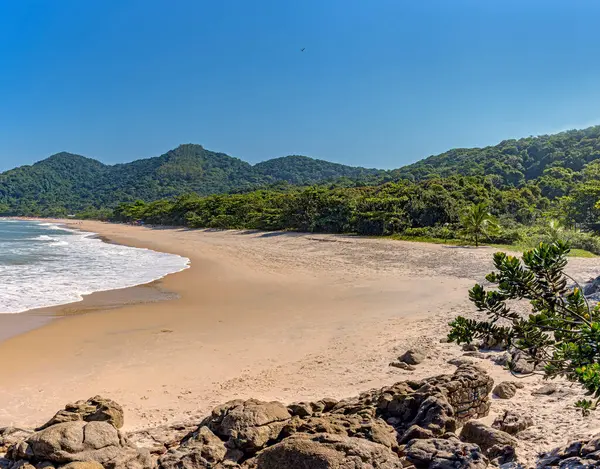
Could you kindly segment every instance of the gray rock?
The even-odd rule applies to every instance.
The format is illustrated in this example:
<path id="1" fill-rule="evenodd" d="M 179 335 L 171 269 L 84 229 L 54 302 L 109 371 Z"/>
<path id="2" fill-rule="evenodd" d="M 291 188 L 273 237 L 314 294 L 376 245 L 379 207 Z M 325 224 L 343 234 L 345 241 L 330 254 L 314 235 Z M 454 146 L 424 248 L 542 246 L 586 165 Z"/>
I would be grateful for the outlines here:
<path id="1" fill-rule="evenodd" d="M 533 391 L 532 390 L 532 395 L 551 395 L 557 392 L 559 387 L 555 384 L 547 384 L 543 386 Z"/>
<path id="2" fill-rule="evenodd" d="M 279 402 L 265 402 L 252 399 L 246 401 L 240 400 L 232 401 L 215 408 L 210 416 L 200 426 L 207 426 L 214 434 L 228 442 L 228 447 L 239 449 L 249 454 L 253 454 L 266 446 L 268 442 L 277 438 L 291 415 L 287 408 Z"/>
<path id="3" fill-rule="evenodd" d="M 474 361 L 472 359 L 461 357 L 457 357 L 452 359 L 451 359 L 446 363 L 459 367 L 465 365 L 474 365 Z"/>
<path id="4" fill-rule="evenodd" d="M 419 468 L 446 469 L 458 468 L 465 469 L 484 469 L 488 467 L 488 460 L 477 445 L 462 442 L 454 437 L 449 439 L 441 439 L 413 440 L 408 443 L 404 451 L 406 459 Z"/>
<path id="5" fill-rule="evenodd" d="M 426 359 L 426 355 L 421 352 L 412 349 L 407 351 L 403 355 L 398 358 L 398 361 L 403 362 L 409 365 L 418 365 Z"/>
<path id="6" fill-rule="evenodd" d="M 179 447 L 171 449 L 158 460 L 158 467 L 161 469 L 197 469 L 210 468 L 222 462 L 227 458 L 231 461 L 236 462 L 242 456 L 241 452 L 233 453 L 228 451 L 223 442 L 206 427 L 201 427 L 200 429 L 184 441 Z"/>
<path id="7" fill-rule="evenodd" d="M 106 422 L 94 421 L 90 422 L 77 421 L 58 423 L 35 433 L 25 440 L 11 447 L 6 456 L 13 461 L 24 460 L 34 463 L 49 461 L 56 464 L 64 464 L 81 461 L 95 461 L 103 465 L 105 469 L 144 469 L 153 467 L 149 452 L 138 449 L 129 444 L 114 426 Z"/>
<path id="8" fill-rule="evenodd" d="M 307 435 L 297 434 L 260 452 L 254 460 L 248 462 L 243 466 L 252 469 L 401 469 L 403 466 L 398 456 L 386 447 L 363 439 L 326 434 Z"/>
<path id="9" fill-rule="evenodd" d="M 505 381 L 500 383 L 495 387 L 492 394 L 501 399 L 509 399 L 515 396 L 517 389 L 514 383 L 509 381 Z"/>
<path id="10" fill-rule="evenodd" d="M 509 410 L 510 411 L 505 411 L 503 415 L 497 417 L 493 422 L 492 427 L 505 432 L 509 434 L 514 435 L 534 425 L 531 416 L 525 415 Z"/>
<path id="11" fill-rule="evenodd" d="M 477 351 L 468 351 L 463 354 L 464 357 L 468 357 L 480 359 L 486 359 L 487 357 L 487 355 L 481 352 Z"/>
<path id="12" fill-rule="evenodd" d="M 389 364 L 390 366 L 402 369 L 409 371 L 413 371 L 416 370 L 416 367 L 407 363 L 400 361 L 396 362 L 392 362 Z"/>
<path id="13" fill-rule="evenodd" d="M 85 401 L 78 401 L 72 404 L 67 404 L 64 409 L 57 412 L 52 419 L 37 429 L 38 431 L 59 423 L 74 421 L 84 421 L 88 422 L 95 421 L 104 421 L 109 423 L 116 428 L 121 428 L 124 423 L 124 415 L 122 407 L 114 401 L 98 396 L 96 396 Z"/>
<path id="14" fill-rule="evenodd" d="M 517 439 L 509 434 L 500 430 L 488 426 L 480 422 L 474 421 L 468 421 L 463 427 L 460 436 L 463 441 L 476 444 L 484 451 L 486 455 L 492 459 L 497 457 L 498 448 L 503 448 L 507 446 L 514 448 L 517 444 Z"/>

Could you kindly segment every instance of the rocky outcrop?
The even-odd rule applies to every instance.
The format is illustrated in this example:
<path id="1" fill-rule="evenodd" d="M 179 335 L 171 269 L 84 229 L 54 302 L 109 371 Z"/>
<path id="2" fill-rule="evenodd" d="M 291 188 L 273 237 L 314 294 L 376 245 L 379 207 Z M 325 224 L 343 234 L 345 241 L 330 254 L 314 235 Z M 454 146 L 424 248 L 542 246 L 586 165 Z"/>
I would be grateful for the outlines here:
<path id="1" fill-rule="evenodd" d="M 329 399 L 285 405 L 278 402 L 265 402 L 253 399 L 232 401 L 217 407 L 198 425 L 182 424 L 137 432 L 128 439 L 117 429 L 123 422 L 121 407 L 111 401 L 99 397 L 69 405 L 35 433 L 5 430 L 5 439 L 18 435 L 22 440 L 11 439 L 11 445 L 0 467 L 11 469 L 150 469 L 157 466 L 161 469 L 311 469 L 467 468 L 478 469 L 489 465 L 485 451 L 474 444 L 460 441 L 454 432 L 469 419 L 487 416 L 490 404 L 489 395 L 494 383 L 484 371 L 472 365 L 459 366 L 454 374 L 438 376 L 420 381 L 404 381 L 391 386 L 362 393 L 357 397 L 340 401 Z M 147 448 L 140 450 L 132 441 Z"/>
<path id="2" fill-rule="evenodd" d="M 251 399 L 246 401 L 238 400 L 229 402 L 214 409 L 209 417 L 202 422 L 201 427 L 206 426 L 216 435 L 227 442 L 228 447 L 240 450 L 247 454 L 252 454 L 263 448 L 270 442 L 276 441 L 291 415 L 286 406 L 278 402 L 264 402 Z"/>
<path id="3" fill-rule="evenodd" d="M 48 462 L 56 466 L 60 466 L 70 463 L 95 461 L 107 469 L 143 469 L 152 467 L 152 461 L 148 451 L 139 449 L 129 444 L 122 434 L 110 423 L 97 421 L 87 422 L 81 420 L 77 421 L 58 423 L 36 432 L 24 440 L 12 446 L 7 453 L 7 458 L 13 461 L 26 461 L 32 464 Z"/>
<path id="4" fill-rule="evenodd" d="M 477 445 L 461 442 L 457 437 L 446 439 L 412 440 L 407 446 L 405 452 L 407 461 L 419 468 L 444 469 L 460 468 L 461 469 L 484 469 L 488 467 L 489 462 Z"/>
<path id="5" fill-rule="evenodd" d="M 476 444 L 481 448 L 489 459 L 494 459 L 501 458 L 501 463 L 509 462 L 515 458 L 514 449 L 517 444 L 516 438 L 510 434 L 476 421 L 470 421 L 465 424 L 460 434 L 461 439 L 467 442 Z"/>
<path id="6" fill-rule="evenodd" d="M 87 422 L 98 421 L 102 421 L 107 422 L 112 425 L 117 429 L 122 427 L 124 423 L 124 415 L 122 407 L 114 401 L 98 396 L 96 396 L 85 401 L 78 401 L 74 403 L 66 405 L 64 409 L 57 412 L 52 419 L 36 430 L 41 430 L 56 424 L 61 423 L 75 421 L 83 421 Z"/>
<path id="7" fill-rule="evenodd" d="M 550 468 L 554 467 L 567 468 L 593 468 L 600 467 L 600 433 L 588 440 L 579 440 L 571 442 L 564 446 L 542 455 L 538 463 L 538 468 Z"/>
<path id="8" fill-rule="evenodd" d="M 409 465 L 403 465 L 398 455 L 383 446 L 364 439 L 333 435 L 325 433 L 312 435 L 300 434 L 290 437 L 258 454 L 256 458 L 247 462 L 244 467 L 250 469 L 354 469 L 400 469 Z"/>

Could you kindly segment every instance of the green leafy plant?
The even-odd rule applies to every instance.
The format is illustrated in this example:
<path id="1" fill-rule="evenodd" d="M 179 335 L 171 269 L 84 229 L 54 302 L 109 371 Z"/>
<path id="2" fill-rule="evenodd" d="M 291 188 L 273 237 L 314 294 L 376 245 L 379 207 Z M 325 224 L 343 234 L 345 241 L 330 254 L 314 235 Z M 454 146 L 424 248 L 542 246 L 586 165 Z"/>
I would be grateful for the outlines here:
<path id="1" fill-rule="evenodd" d="M 595 408 L 600 396 L 600 309 L 589 305 L 579 286 L 569 287 L 570 283 L 578 284 L 565 273 L 569 249 L 568 243 L 558 240 L 552 243 L 542 243 L 536 248 L 525 252 L 521 259 L 499 252 L 493 256 L 496 270 L 485 277 L 496 288 L 488 290 L 478 283 L 469 292 L 469 298 L 479 310 L 486 313 L 487 319 L 482 321 L 458 317 L 450 325 L 449 341 L 459 343 L 470 343 L 477 339 L 489 342 L 504 343 L 506 347 L 520 350 L 529 362 L 547 379 L 563 377 L 570 381 L 579 383 L 595 400 L 580 400 L 575 404 L 585 414 Z M 527 315 L 522 315 L 512 310 L 507 302 L 516 300 L 528 300 L 532 311 Z"/>
<path id="2" fill-rule="evenodd" d="M 481 203 L 470 206 L 461 220 L 464 235 L 475 242 L 476 247 L 478 247 L 481 237 L 488 237 L 499 232 L 499 227 L 495 218 L 489 212 L 487 203 Z"/>

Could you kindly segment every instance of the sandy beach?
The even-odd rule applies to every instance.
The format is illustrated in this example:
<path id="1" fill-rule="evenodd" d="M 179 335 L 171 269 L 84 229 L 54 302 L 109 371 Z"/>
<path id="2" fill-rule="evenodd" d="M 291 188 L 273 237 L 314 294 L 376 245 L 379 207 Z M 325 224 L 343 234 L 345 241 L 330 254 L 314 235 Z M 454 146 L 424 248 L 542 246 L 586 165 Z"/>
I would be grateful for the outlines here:
<path id="1" fill-rule="evenodd" d="M 3 377 L 0 386 L 0 425 L 39 425 L 67 402 L 100 394 L 120 402 L 125 409 L 127 430 L 198 417 L 217 404 L 235 398 L 255 398 L 290 402 L 327 396 L 339 398 L 398 381 L 452 372 L 455 368 L 446 361 L 463 353 L 456 345 L 440 343 L 451 317 L 474 312 L 467 299 L 467 290 L 491 269 L 491 248 L 478 249 L 330 235 L 165 229 L 85 222 L 76 228 L 97 233 L 114 242 L 187 256 L 191 261 L 191 268 L 145 286 L 91 295 L 82 302 L 3 318 L 4 337 L 14 335 L 0 343 Z M 534 415 L 535 424 L 522 439 L 532 453 L 572 437 L 599 430 L 600 421 L 596 415 L 583 420 L 572 407 L 578 393 L 574 387 L 559 395 L 533 399 L 531 392 L 542 380 L 528 377 L 516 400 L 494 402 L 489 420 L 508 407 Z M 387 364 L 411 346 L 425 350 L 429 358 L 413 372 L 396 369 Z M 580 282 L 600 274 L 599 259 L 571 259 L 568 271 Z M 498 382 L 512 377 L 491 361 L 477 360 Z"/>

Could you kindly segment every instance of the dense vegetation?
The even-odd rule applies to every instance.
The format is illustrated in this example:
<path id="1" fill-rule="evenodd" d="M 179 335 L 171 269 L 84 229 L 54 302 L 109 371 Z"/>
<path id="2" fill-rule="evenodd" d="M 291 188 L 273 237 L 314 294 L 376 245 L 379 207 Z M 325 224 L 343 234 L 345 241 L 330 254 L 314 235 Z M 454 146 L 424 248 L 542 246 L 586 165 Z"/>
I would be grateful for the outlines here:
<path id="1" fill-rule="evenodd" d="M 469 238 L 475 242 L 518 243 L 529 247 L 540 241 L 551 241 L 558 231 L 577 248 L 600 253 L 600 242 L 594 233 L 600 229 L 600 126 L 561 134 L 505 141 L 496 146 L 479 149 L 456 149 L 397 170 L 387 171 L 351 167 L 300 156 L 290 156 L 252 165 L 220 153 L 211 152 L 198 145 L 183 145 L 161 156 L 111 167 L 77 155 L 59 154 L 32 166 L 18 168 L 0 175 L 0 213 L 27 215 L 63 215 L 76 212 L 78 216 L 199 227 L 356 233 L 366 235 L 388 235 L 446 240 Z M 477 204 L 485 208 L 485 213 L 469 213 Z M 484 226 L 472 228 L 478 215 Z"/>
<path id="2" fill-rule="evenodd" d="M 495 271 L 485 277 L 495 288 L 490 291 L 477 283 L 469 293 L 470 300 L 488 317 L 484 321 L 459 317 L 451 323 L 449 340 L 462 344 L 480 340 L 486 344 L 496 344 L 525 357 L 545 378 L 563 377 L 580 384 L 595 400 L 581 400 L 576 404 L 586 413 L 596 407 L 600 394 L 600 306 L 590 307 L 579 286 L 571 287 L 573 281 L 564 271 L 567 264 L 568 244 L 559 240 L 549 244 L 542 244 L 537 248 L 524 253 L 521 260 L 501 252 L 494 254 Z M 531 313 L 526 317 L 511 309 L 511 304 L 520 300 L 530 301 Z M 514 362 L 510 361 L 509 368 L 514 371 Z"/>
<path id="3" fill-rule="evenodd" d="M 92 209 L 110 208 L 121 202 L 140 200 L 149 201 L 193 192 L 202 195 L 246 190 L 279 182 L 312 184 L 343 177 L 356 179 L 378 175 L 381 171 L 351 167 L 305 157 L 293 156 L 267 161 L 253 166 L 239 159 L 206 150 L 201 145 L 183 145 L 159 157 L 139 160 L 130 163 L 111 166 L 77 155 L 61 153 L 33 165 L 20 167 L 0 174 L 0 213 L 15 215 L 60 215 Z"/>

